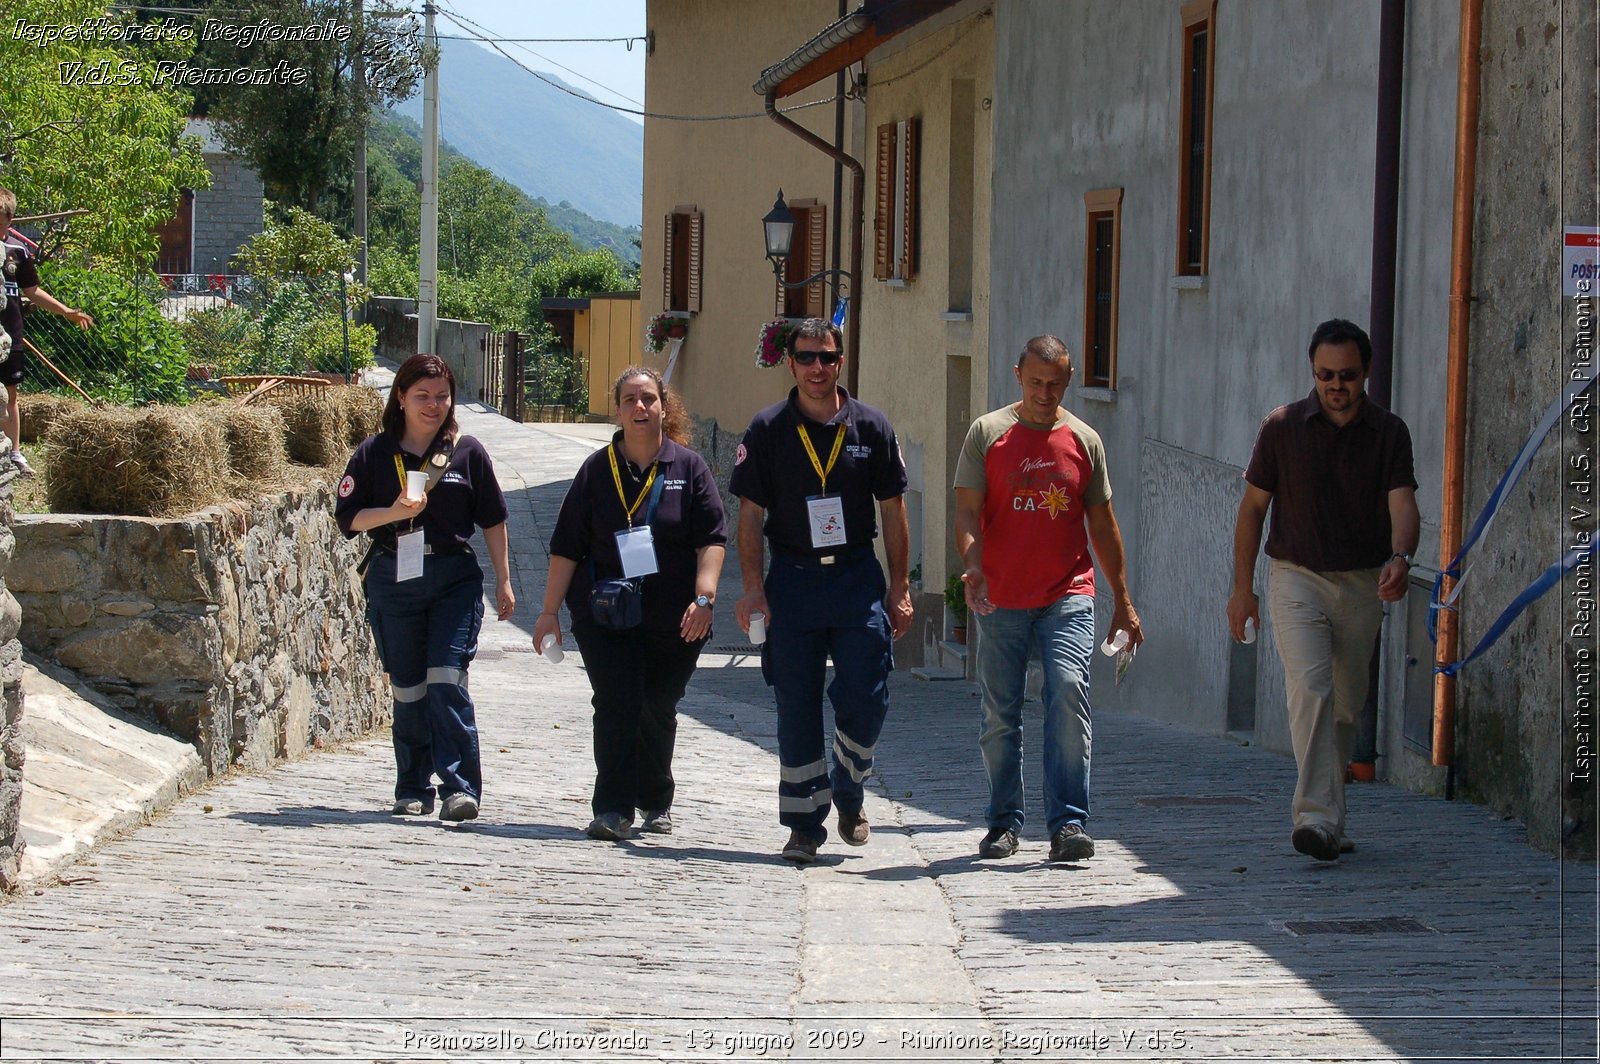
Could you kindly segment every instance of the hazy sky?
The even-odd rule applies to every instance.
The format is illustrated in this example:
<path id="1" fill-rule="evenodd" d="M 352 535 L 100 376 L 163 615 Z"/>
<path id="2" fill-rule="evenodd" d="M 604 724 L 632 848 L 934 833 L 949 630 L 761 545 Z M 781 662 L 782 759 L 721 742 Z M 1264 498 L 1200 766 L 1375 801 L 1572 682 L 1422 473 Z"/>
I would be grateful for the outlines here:
<path id="1" fill-rule="evenodd" d="M 436 0 L 438 11 L 457 13 L 495 36 L 521 38 L 601 38 L 644 37 L 646 21 L 645 0 Z M 626 43 L 553 43 L 530 41 L 523 43 L 502 42 L 501 46 L 509 56 L 535 70 L 546 71 L 604 101 L 635 110 L 643 110 L 645 53 L 643 41 L 633 41 L 631 51 Z M 466 34 L 442 14 L 435 19 L 440 37 Z M 643 121 L 634 115 L 626 115 L 636 121 Z"/>

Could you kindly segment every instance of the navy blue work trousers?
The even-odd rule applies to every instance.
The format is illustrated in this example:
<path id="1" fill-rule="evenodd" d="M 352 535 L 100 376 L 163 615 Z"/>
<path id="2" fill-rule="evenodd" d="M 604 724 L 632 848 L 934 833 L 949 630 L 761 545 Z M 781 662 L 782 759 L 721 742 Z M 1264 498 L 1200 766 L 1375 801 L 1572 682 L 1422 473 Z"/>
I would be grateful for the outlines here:
<path id="1" fill-rule="evenodd" d="M 676 794 L 672 765 L 675 744 L 677 707 L 695 670 L 704 641 L 686 643 L 676 631 L 651 631 L 641 627 L 624 631 L 611 630 L 589 623 L 575 621 L 573 629 L 593 690 L 593 744 L 596 776 L 592 799 L 593 814 L 618 813 L 632 821 L 635 809 L 646 812 L 670 811 Z"/>
<path id="2" fill-rule="evenodd" d="M 367 614 L 375 634 L 380 658 L 389 675 L 394 699 L 392 732 L 397 771 L 395 800 L 421 799 L 431 804 L 435 794 L 433 777 L 437 775 L 440 800 L 460 792 L 482 799 L 481 765 L 474 707 L 467 686 L 468 666 L 475 655 L 483 617 L 483 572 L 471 553 L 427 556 L 422 577 L 402 582 L 395 582 L 396 557 L 380 551 L 374 555 L 366 576 Z"/>
<path id="3" fill-rule="evenodd" d="M 864 799 L 863 782 L 872 771 L 875 747 L 889 706 L 887 675 L 893 670 L 892 633 L 884 603 L 886 584 L 881 566 L 870 550 L 830 566 L 779 554 L 773 558 L 764 586 L 771 613 L 762 657 L 765 678 L 774 689 L 778 715 L 780 824 L 822 842 L 828 835 L 824 826 L 831 805 L 848 814 L 859 813 Z M 835 712 L 831 772 L 825 747 L 823 700 L 827 663 L 831 656 L 835 673 L 825 690 Z"/>

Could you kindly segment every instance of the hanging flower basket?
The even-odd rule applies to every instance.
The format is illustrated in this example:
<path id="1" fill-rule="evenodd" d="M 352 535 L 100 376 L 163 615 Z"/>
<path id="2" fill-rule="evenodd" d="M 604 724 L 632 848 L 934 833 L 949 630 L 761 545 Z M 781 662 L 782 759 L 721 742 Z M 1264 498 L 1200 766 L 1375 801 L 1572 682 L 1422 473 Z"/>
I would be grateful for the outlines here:
<path id="1" fill-rule="evenodd" d="M 663 311 L 651 319 L 646 331 L 646 345 L 650 351 L 658 353 L 664 349 L 669 339 L 682 339 L 687 335 L 688 320 Z"/>
<path id="2" fill-rule="evenodd" d="M 795 326 L 795 322 L 784 318 L 779 318 L 764 324 L 759 331 L 755 354 L 757 367 L 770 368 L 780 365 L 786 356 L 786 349 L 788 336 Z"/>

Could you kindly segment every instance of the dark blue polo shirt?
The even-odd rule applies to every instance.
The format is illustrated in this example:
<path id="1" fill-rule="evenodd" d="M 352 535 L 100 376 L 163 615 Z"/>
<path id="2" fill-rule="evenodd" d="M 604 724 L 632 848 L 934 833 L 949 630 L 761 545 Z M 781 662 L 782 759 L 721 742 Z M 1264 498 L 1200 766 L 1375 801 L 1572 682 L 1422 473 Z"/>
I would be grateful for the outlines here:
<path id="1" fill-rule="evenodd" d="M 874 502 L 903 496 L 908 480 L 896 434 L 886 416 L 876 408 L 853 399 L 840 387 L 844 402 L 838 414 L 827 424 L 816 423 L 799 412 L 796 387 L 786 401 L 760 411 L 753 419 L 737 450 L 730 488 L 733 493 L 765 509 L 765 534 L 775 551 L 808 557 L 848 552 L 868 547 L 877 536 L 877 512 Z M 816 550 L 811 545 L 807 498 L 821 494 L 822 484 L 798 433 L 802 425 L 807 431 L 819 462 L 826 468 L 839 423 L 847 429 L 837 462 L 827 477 L 827 494 L 842 496 L 847 542 L 844 546 Z"/>
<path id="2" fill-rule="evenodd" d="M 475 526 L 489 528 L 504 522 L 509 514 L 489 456 L 480 443 L 470 435 L 459 437 L 446 469 L 429 492 L 428 503 L 415 525 L 425 531 L 425 542 L 436 549 L 468 545 Z M 354 452 L 338 485 L 335 517 L 347 538 L 355 537 L 350 524 L 361 509 L 389 507 L 400 496 L 403 486 L 394 464 L 394 455 L 399 454 L 407 471 L 430 469 L 421 458 L 406 452 L 385 432 L 368 437 Z M 394 549 L 396 535 L 410 530 L 410 522 L 396 522 L 374 528 L 368 534 L 383 547 Z"/>
<path id="3" fill-rule="evenodd" d="M 721 496 L 709 467 L 699 454 L 667 438 L 657 456 L 662 492 L 650 522 L 659 571 L 642 579 L 643 627 L 655 631 L 678 631 L 685 609 L 694 600 L 698 550 L 727 543 L 726 526 Z M 616 453 L 623 490 L 631 504 L 643 489 L 650 467 L 636 468 L 621 452 L 619 431 L 610 445 L 595 452 L 581 464 L 564 498 L 550 544 L 550 553 L 579 563 L 565 600 L 575 624 L 590 622 L 589 598 L 595 580 L 623 576 L 615 534 L 629 526 L 607 455 Z M 642 525 L 650 502 L 647 495 L 633 518 L 634 528 Z"/>

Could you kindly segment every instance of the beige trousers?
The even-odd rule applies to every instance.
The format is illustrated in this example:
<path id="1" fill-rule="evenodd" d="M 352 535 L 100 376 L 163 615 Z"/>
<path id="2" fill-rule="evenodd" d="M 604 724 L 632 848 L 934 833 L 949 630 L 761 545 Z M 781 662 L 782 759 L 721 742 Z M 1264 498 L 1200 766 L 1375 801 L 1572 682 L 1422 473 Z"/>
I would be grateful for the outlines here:
<path id="1" fill-rule="evenodd" d="M 1342 837 L 1345 818 L 1345 773 L 1357 737 L 1359 715 L 1367 695 L 1371 655 L 1384 612 L 1377 594 L 1378 568 L 1322 573 L 1276 559 L 1270 560 L 1268 596 L 1275 641 L 1285 669 L 1288 721 L 1299 775 L 1291 812 L 1294 826 L 1319 825 Z"/>

